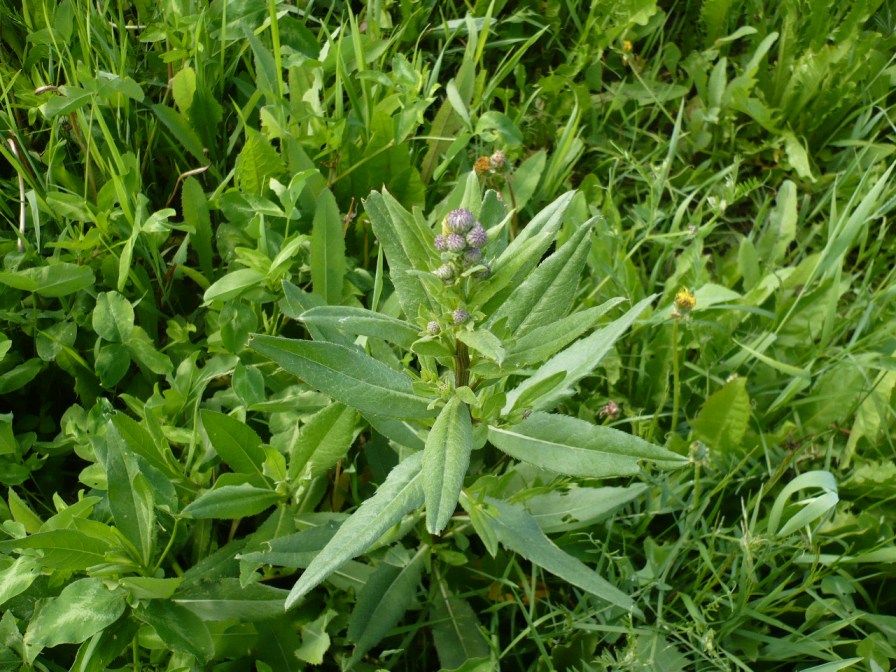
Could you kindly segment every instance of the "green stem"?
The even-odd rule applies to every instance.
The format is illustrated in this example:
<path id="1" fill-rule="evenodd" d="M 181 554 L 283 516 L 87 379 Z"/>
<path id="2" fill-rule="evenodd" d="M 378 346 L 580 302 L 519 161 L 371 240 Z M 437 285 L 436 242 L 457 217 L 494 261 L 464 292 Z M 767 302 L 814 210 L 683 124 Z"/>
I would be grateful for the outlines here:
<path id="1" fill-rule="evenodd" d="M 672 360 L 673 372 L 673 399 L 672 422 L 672 432 L 675 432 L 678 424 L 678 417 L 680 405 L 680 386 L 678 352 L 679 347 L 678 340 L 679 319 L 677 317 L 673 323 L 672 345 L 673 349 L 673 356 Z"/>
<path id="2" fill-rule="evenodd" d="M 467 346 L 459 340 L 456 341 L 455 362 L 455 388 L 466 386 L 469 384 L 469 354 Z"/>

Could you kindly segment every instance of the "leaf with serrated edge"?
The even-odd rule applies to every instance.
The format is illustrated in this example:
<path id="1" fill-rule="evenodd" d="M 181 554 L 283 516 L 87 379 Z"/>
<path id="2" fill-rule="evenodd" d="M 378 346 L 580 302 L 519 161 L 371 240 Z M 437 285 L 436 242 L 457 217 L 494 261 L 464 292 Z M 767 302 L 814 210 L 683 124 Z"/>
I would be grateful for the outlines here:
<path id="1" fill-rule="evenodd" d="M 291 590 L 286 601 L 286 609 L 291 608 L 311 590 L 347 561 L 362 553 L 406 514 L 423 505 L 423 490 L 420 470 L 423 454 L 419 452 L 410 456 L 393 469 L 374 495 L 363 503 L 348 520 L 343 523 L 332 539 L 314 559 Z"/>
<path id="2" fill-rule="evenodd" d="M 441 411 L 427 437 L 423 454 L 423 487 L 427 511 L 426 518 L 428 531 L 433 534 L 439 534 L 447 524 L 457 505 L 458 498 L 469 463 L 473 440 L 472 426 L 469 411 L 460 398 L 455 396 L 451 398 Z"/>
<path id="3" fill-rule="evenodd" d="M 492 525 L 502 545 L 538 566 L 566 581 L 610 603 L 631 611 L 638 615 L 642 615 L 630 597 L 608 582 L 579 560 L 565 552 L 553 543 L 540 529 L 535 521 L 521 506 L 488 497 L 485 501 L 497 510 L 498 516 L 491 518 Z"/>
<path id="4" fill-rule="evenodd" d="M 665 466 L 676 466 L 686 464 L 685 458 L 630 434 L 567 416 L 536 412 L 517 425 L 507 428 L 489 427 L 488 436 L 491 443 L 513 457 L 557 473 L 588 478 L 603 478 L 635 474 L 639 471 L 639 460 L 648 460 L 660 463 Z"/>
<path id="5" fill-rule="evenodd" d="M 429 400 L 416 395 L 409 377 L 376 360 L 357 349 L 329 343 L 296 340 L 261 335 L 254 338 L 249 347 L 279 364 L 285 370 L 297 376 L 336 400 L 366 413 L 396 418 L 425 418 L 435 416 L 435 411 L 428 408 Z"/>

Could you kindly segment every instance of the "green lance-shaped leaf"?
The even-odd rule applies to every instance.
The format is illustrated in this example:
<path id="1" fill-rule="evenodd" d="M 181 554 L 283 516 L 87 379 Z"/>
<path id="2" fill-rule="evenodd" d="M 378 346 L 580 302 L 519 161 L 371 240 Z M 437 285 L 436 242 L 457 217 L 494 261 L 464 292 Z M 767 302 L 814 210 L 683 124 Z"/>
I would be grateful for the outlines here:
<path id="1" fill-rule="evenodd" d="M 294 445 L 290 451 L 289 473 L 291 478 L 298 478 L 308 463 L 312 462 L 311 473 L 317 475 L 324 473 L 346 454 L 356 435 L 356 426 L 358 422 L 357 412 L 341 403 L 332 403 L 313 415 L 301 429 Z"/>
<path id="2" fill-rule="evenodd" d="M 408 272 L 412 270 L 430 272 L 440 264 L 433 244 L 434 234 L 423 222 L 403 208 L 386 190 L 382 193 L 372 192 L 364 204 L 371 221 L 374 233 L 385 253 L 389 266 L 391 279 L 406 318 L 415 319 L 421 306 L 435 311 L 429 299 L 424 280 Z"/>
<path id="3" fill-rule="evenodd" d="M 439 534 L 447 524 L 457 505 L 459 495 L 469 464 L 473 441 L 472 425 L 468 407 L 456 396 L 451 398 L 441 411 L 427 437 L 423 454 L 423 488 L 425 497 L 427 529 L 431 534 Z"/>
<path id="4" fill-rule="evenodd" d="M 491 317 L 485 325 L 495 324 L 502 319 L 506 319 L 508 328 L 519 337 L 537 327 L 549 324 L 563 317 L 571 307 L 590 246 L 589 235 L 594 219 L 579 227 L 562 247 L 537 267 L 506 299 L 500 308 Z"/>
<path id="5" fill-rule="evenodd" d="M 342 221 L 335 198 L 329 189 L 324 189 L 319 196 L 312 225 L 311 248 L 310 254 L 312 285 L 315 293 L 324 298 L 328 304 L 335 305 L 341 302 L 344 277 L 346 269 L 345 262 L 345 242 L 342 230 Z"/>
<path id="6" fill-rule="evenodd" d="M 261 335 L 254 338 L 250 347 L 278 364 L 285 370 L 297 376 L 334 399 L 365 413 L 396 418 L 425 418 L 435 416 L 435 411 L 428 408 L 429 400 L 415 395 L 409 377 L 376 360 L 357 349 L 329 343 L 296 340 Z"/>
<path id="7" fill-rule="evenodd" d="M 262 440 L 254 430 L 236 418 L 214 411 L 203 409 L 200 413 L 202 425 L 214 449 L 225 463 L 235 472 L 264 478 L 262 468 L 265 458 Z"/>
<path id="8" fill-rule="evenodd" d="M 286 601 L 286 609 L 291 608 L 309 592 L 347 561 L 362 553 L 407 513 L 421 506 L 424 500 L 422 481 L 420 470 L 423 454 L 419 452 L 412 455 L 395 467 L 374 495 L 363 503 L 348 520 L 343 523 L 332 539 L 314 559 L 291 590 Z"/>
<path id="9" fill-rule="evenodd" d="M 609 310 L 625 300 L 620 297 L 608 300 L 599 306 L 575 312 L 555 322 L 536 328 L 517 339 L 509 349 L 505 362 L 506 366 L 520 366 L 537 363 L 542 363 L 594 327 L 598 320 Z"/>
<path id="10" fill-rule="evenodd" d="M 536 522 L 525 510 L 522 506 L 487 497 L 486 502 L 497 510 L 498 516 L 492 518 L 492 525 L 500 543 L 508 549 L 564 580 L 608 602 L 641 615 L 631 598 L 608 582 L 579 560 L 566 553 L 552 542 L 541 530 Z"/>
<path id="11" fill-rule="evenodd" d="M 126 443 L 113 422 L 107 422 L 105 450 L 97 449 L 107 473 L 109 504 L 116 526 L 133 545 L 143 566 L 148 568 L 154 551 L 155 533 L 155 521 L 153 492 L 146 478 L 140 471 L 135 458 L 130 452 Z"/>
<path id="12" fill-rule="evenodd" d="M 8 271 L 0 272 L 0 284 L 48 297 L 60 297 L 69 295 L 92 286 L 95 280 L 93 273 L 90 267 L 67 263 L 58 263 L 53 265 L 37 267 L 14 272 Z"/>
<path id="13" fill-rule="evenodd" d="M 237 485 L 225 485 L 203 493 L 182 510 L 183 517 L 198 519 L 233 519 L 251 516 L 260 513 L 281 500 L 283 496 L 272 490 L 258 487 L 246 483 Z"/>
<path id="14" fill-rule="evenodd" d="M 491 314 L 503 304 L 508 296 L 529 274 L 553 242 L 563 222 L 565 213 L 569 208 L 575 193 L 571 191 L 561 195 L 537 214 L 521 231 L 493 263 L 494 275 L 485 283 L 479 283 L 468 300 L 468 305 L 475 308 L 483 307 L 485 314 Z"/>
<path id="15" fill-rule="evenodd" d="M 405 566 L 399 566 L 383 563 L 376 569 L 361 591 L 350 619 L 347 633 L 348 637 L 355 645 L 349 664 L 353 665 L 369 650 L 381 641 L 398 622 L 414 601 L 416 591 L 424 568 L 427 549 L 424 545 Z"/>
<path id="16" fill-rule="evenodd" d="M 188 609 L 204 621 L 221 621 L 234 620 L 253 623 L 282 616 L 287 591 L 270 586 L 255 583 L 242 587 L 238 578 L 223 577 L 189 584 L 177 591 L 172 598 L 173 603 Z"/>
<path id="17" fill-rule="evenodd" d="M 163 641 L 173 649 L 186 652 L 202 661 L 211 659 L 214 655 L 214 642 L 205 622 L 192 611 L 181 605 L 165 600 L 150 600 L 139 610 L 139 616 L 154 628 Z"/>
<path id="18" fill-rule="evenodd" d="M 66 586 L 58 596 L 51 599 L 30 623 L 25 634 L 25 643 L 37 647 L 51 647 L 65 643 L 80 643 L 115 622 L 124 612 L 126 604 L 125 591 L 119 588 L 109 590 L 102 579 L 95 577 L 90 577 L 77 580 Z"/>
<path id="19" fill-rule="evenodd" d="M 313 326 L 319 329 L 326 328 L 337 330 L 348 334 L 368 336 L 386 340 L 407 349 L 420 337 L 419 328 L 405 321 L 362 308 L 342 306 L 319 306 L 303 312 L 299 318 L 306 326 Z"/>
<path id="20" fill-rule="evenodd" d="M 686 459 L 672 452 L 649 443 L 635 436 L 608 427 L 598 426 L 573 417 L 536 412 L 517 425 L 508 428 L 488 427 L 489 442 L 515 458 L 558 473 L 589 478 L 604 478 L 635 474 L 639 471 L 639 462 L 644 459 L 657 462 L 664 466 L 680 466 L 686 463 Z"/>
<path id="21" fill-rule="evenodd" d="M 532 404 L 532 410 L 549 410 L 561 399 L 570 394 L 574 384 L 593 371 L 618 339 L 650 304 L 655 296 L 652 295 L 642 300 L 614 322 L 573 344 L 553 357 L 538 369 L 534 374 L 508 393 L 505 406 L 502 411 L 505 415 L 511 411 L 520 397 L 527 389 L 560 372 L 564 373 L 562 384 L 552 387 L 549 393 L 542 396 Z"/>
<path id="22" fill-rule="evenodd" d="M 94 528 L 100 526 L 106 529 L 106 534 L 102 536 L 89 534 L 77 529 L 59 529 L 36 533 L 20 539 L 13 539 L 0 542 L 0 552 L 9 553 L 18 549 L 39 549 L 44 553 L 40 561 L 43 566 L 65 571 L 83 570 L 91 566 L 106 562 L 106 554 L 120 548 L 113 545 L 114 535 L 109 527 L 93 521 L 79 521 L 79 525 L 85 523 L 94 523 L 85 527 Z"/>
<path id="23" fill-rule="evenodd" d="M 454 670 L 470 660 L 485 658 L 490 656 L 490 648 L 480 629 L 480 623 L 474 610 L 465 599 L 453 595 L 444 578 L 438 575 L 435 580 L 434 594 L 431 604 L 432 635 L 439 660 L 442 668 Z"/>

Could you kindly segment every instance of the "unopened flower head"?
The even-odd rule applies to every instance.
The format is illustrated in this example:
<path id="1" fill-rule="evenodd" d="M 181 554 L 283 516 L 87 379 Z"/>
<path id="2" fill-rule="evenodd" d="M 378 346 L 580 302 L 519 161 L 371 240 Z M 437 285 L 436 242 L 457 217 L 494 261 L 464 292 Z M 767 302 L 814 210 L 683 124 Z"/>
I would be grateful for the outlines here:
<path id="1" fill-rule="evenodd" d="M 497 149 L 489 158 L 489 163 L 492 170 L 498 170 L 504 167 L 506 163 L 506 157 L 503 151 Z"/>
<path id="2" fill-rule="evenodd" d="M 440 279 L 445 282 L 449 282 L 455 275 L 455 270 L 453 266 L 449 264 L 443 264 L 434 271 L 434 275 Z"/>
<path id="3" fill-rule="evenodd" d="M 465 237 L 458 233 L 451 233 L 446 238 L 446 246 L 449 251 L 454 252 L 461 252 L 466 248 L 467 244 Z"/>
<path id="4" fill-rule="evenodd" d="M 446 238 L 443 234 L 439 234 L 435 236 L 434 242 L 434 246 L 437 251 L 447 251 L 447 243 Z"/>
<path id="5" fill-rule="evenodd" d="M 481 248 L 488 241 L 487 233 L 483 227 L 477 223 L 467 234 L 466 241 L 471 248 Z"/>
<path id="6" fill-rule="evenodd" d="M 428 322 L 426 329 L 430 335 L 435 336 L 440 333 L 440 326 L 437 321 L 433 320 L 433 321 Z"/>
<path id="7" fill-rule="evenodd" d="M 453 318 L 454 324 L 459 325 L 466 323 L 470 318 L 470 314 L 465 309 L 461 308 L 457 308 L 453 313 Z"/>
<path id="8" fill-rule="evenodd" d="M 464 254 L 463 259 L 464 265 L 468 267 L 478 264 L 482 259 L 482 253 L 480 249 L 476 248 L 472 248 L 467 250 Z"/>
<path id="9" fill-rule="evenodd" d="M 460 208 L 451 211 L 446 216 L 443 222 L 443 233 L 453 233 L 464 234 L 472 228 L 475 222 L 475 217 L 468 209 Z"/>

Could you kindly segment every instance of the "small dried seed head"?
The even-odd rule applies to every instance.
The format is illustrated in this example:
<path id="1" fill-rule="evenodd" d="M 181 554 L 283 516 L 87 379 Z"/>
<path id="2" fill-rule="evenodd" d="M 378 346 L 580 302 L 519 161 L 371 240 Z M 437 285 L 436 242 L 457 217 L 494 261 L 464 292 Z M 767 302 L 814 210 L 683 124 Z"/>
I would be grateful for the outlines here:
<path id="1" fill-rule="evenodd" d="M 470 319 L 470 315 L 465 309 L 461 308 L 457 308 L 453 313 L 453 320 L 455 325 L 460 325 L 465 323 Z"/>
<path id="2" fill-rule="evenodd" d="M 441 234 L 437 234 L 434 240 L 434 246 L 437 251 L 447 251 L 447 242 L 445 236 Z"/>
<path id="3" fill-rule="evenodd" d="M 466 241 L 469 246 L 473 248 L 481 248 L 487 241 L 487 233 L 481 225 L 477 223 L 467 234 Z"/>
<path id="4" fill-rule="evenodd" d="M 449 251 L 456 252 L 460 252 L 464 250 L 467 244 L 464 236 L 458 233 L 451 233 L 446 238 L 446 246 Z"/>
<path id="5" fill-rule="evenodd" d="M 473 214 L 468 209 L 460 208 L 451 211 L 446 215 L 443 226 L 443 232 L 448 233 L 455 233 L 464 234 L 472 228 L 475 222 Z"/>
<path id="6" fill-rule="evenodd" d="M 474 170 L 477 175 L 481 176 L 491 171 L 491 163 L 489 157 L 485 156 L 482 156 L 478 158 L 474 164 Z"/>
<path id="7" fill-rule="evenodd" d="M 433 321 L 428 322 L 426 329 L 429 334 L 436 337 L 440 332 L 440 326 L 438 322 L 433 320 Z"/>
<path id="8" fill-rule="evenodd" d="M 455 270 L 452 265 L 448 264 L 443 264 L 432 273 L 437 277 L 445 282 L 449 282 L 455 275 Z"/>
<path id="9" fill-rule="evenodd" d="M 497 149 L 489 158 L 489 162 L 491 169 L 498 170 L 504 167 L 506 163 L 506 157 L 503 151 Z"/>
<path id="10" fill-rule="evenodd" d="M 619 417 L 621 410 L 619 406 L 616 402 L 611 400 L 604 406 L 600 410 L 598 414 L 600 418 L 604 418 L 614 420 Z"/>

